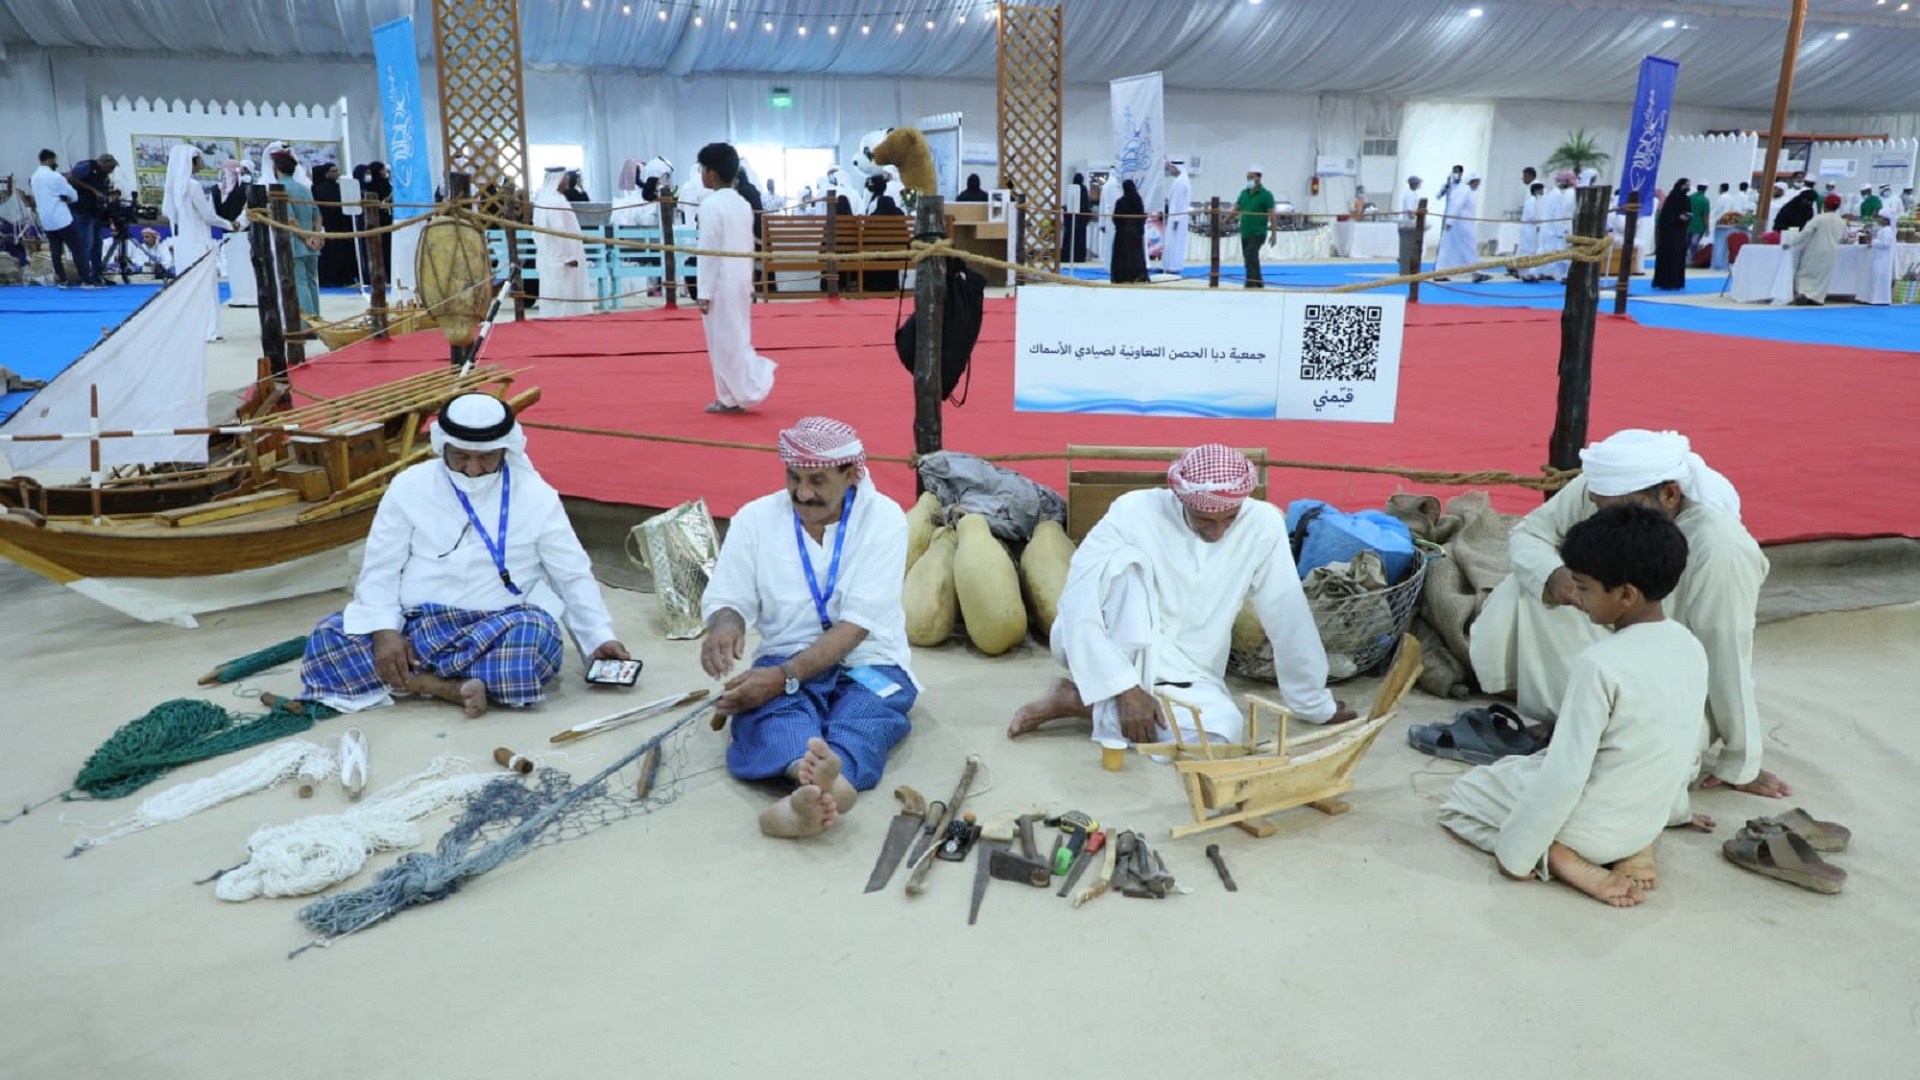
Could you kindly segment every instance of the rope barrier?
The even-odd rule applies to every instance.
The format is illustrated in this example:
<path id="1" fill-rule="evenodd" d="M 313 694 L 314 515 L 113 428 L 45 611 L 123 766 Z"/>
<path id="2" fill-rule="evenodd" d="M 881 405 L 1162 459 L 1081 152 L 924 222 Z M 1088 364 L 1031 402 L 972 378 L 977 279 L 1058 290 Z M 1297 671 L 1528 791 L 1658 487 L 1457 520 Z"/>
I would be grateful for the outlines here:
<path id="1" fill-rule="evenodd" d="M 1493 470 L 1458 472 L 1409 468 L 1400 466 L 1377 466 L 1269 459 L 1264 463 L 1270 468 L 1344 472 L 1398 476 L 1413 482 L 1456 487 L 1468 487 L 1498 484 L 1548 492 L 1557 491 L 1579 474 L 1579 470 L 1560 470 L 1544 464 L 1538 477 Z M 519 423 L 528 428 L 575 434 L 731 450 L 739 450 L 777 455 L 781 451 L 777 445 L 636 432 L 603 428 L 532 421 L 522 418 Z M 1066 452 L 1030 452 L 979 456 L 983 460 L 996 464 L 1071 460 Z M 919 455 L 907 456 L 868 454 L 869 463 L 897 464 L 918 468 Z"/>

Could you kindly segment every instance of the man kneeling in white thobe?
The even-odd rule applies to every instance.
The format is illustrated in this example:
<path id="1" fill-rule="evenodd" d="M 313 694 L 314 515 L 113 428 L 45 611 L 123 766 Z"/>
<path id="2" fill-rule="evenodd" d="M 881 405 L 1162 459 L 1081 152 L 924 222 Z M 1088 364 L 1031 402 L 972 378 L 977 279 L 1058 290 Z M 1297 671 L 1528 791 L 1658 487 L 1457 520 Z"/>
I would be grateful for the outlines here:
<path id="1" fill-rule="evenodd" d="M 1469 632 L 1471 661 L 1477 681 L 1487 693 L 1516 692 L 1519 712 L 1532 719 L 1554 719 L 1567 690 L 1569 669 L 1582 650 L 1604 636 L 1577 608 L 1572 573 L 1561 561 L 1560 547 L 1572 526 L 1608 506 L 1629 502 L 1659 509 L 1675 521 L 1689 542 L 1689 562 L 1666 606 L 1667 615 L 1689 630 L 1706 650 L 1711 671 L 1706 716 L 1710 734 L 1720 740 L 1721 751 L 1704 783 L 1771 797 L 1791 795 L 1791 787 L 1761 768 L 1762 734 L 1753 688 L 1752 651 L 1759 592 L 1769 570 L 1768 560 L 1739 520 L 1739 494 L 1725 477 L 1707 466 L 1678 433 L 1627 429 L 1581 451 L 1583 474 L 1516 525 L 1508 544 L 1513 573 L 1494 590 Z"/>
<path id="2" fill-rule="evenodd" d="M 1342 722 L 1356 715 L 1327 691 L 1327 658 L 1293 561 L 1284 516 L 1268 502 L 1248 499 L 1257 481 L 1253 464 L 1231 447 L 1214 444 L 1188 450 L 1168 471 L 1169 487 L 1120 495 L 1074 554 L 1050 639 L 1053 655 L 1070 671 L 1045 696 L 1020 708 L 1008 728 L 1009 738 L 1028 734 L 1055 718 L 1091 717 L 1094 740 L 1157 743 L 1172 735 L 1155 695 L 1159 692 L 1195 708 L 1207 738 L 1235 742 L 1243 737 L 1245 720 L 1224 681 L 1233 621 L 1249 600 L 1273 644 L 1277 686 L 1292 715 L 1312 724 Z M 1201 738 L 1194 717 L 1182 707 L 1175 718 L 1186 741 Z"/>
<path id="3" fill-rule="evenodd" d="M 1503 873 L 1515 879 L 1555 877 L 1613 907 L 1635 906 L 1657 883 L 1653 844 L 1665 826 L 1683 824 L 1710 831 L 1713 821 L 1690 814 L 1686 788 L 1696 756 L 1708 678 L 1707 655 L 1693 635 L 1663 612 L 1662 599 L 1671 593 L 1688 563 L 1688 542 L 1679 528 L 1658 509 L 1630 504 L 1610 507 L 1570 527 L 1559 552 L 1575 583 L 1575 604 L 1593 626 L 1613 629 L 1576 657 L 1552 742 L 1546 750 L 1528 757 L 1511 757 L 1471 770 L 1455 784 L 1438 817 L 1443 827 L 1495 856 Z"/>

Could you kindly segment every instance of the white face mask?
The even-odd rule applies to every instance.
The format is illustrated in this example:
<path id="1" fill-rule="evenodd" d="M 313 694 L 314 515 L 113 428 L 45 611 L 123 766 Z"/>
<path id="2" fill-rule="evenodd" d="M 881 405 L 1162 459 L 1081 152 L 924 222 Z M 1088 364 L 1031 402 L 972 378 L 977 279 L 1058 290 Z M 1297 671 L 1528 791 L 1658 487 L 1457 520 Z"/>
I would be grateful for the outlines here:
<path id="1" fill-rule="evenodd" d="M 1246 181 L 1245 186 L 1247 190 L 1255 190 L 1259 185 L 1259 180 L 1255 179 L 1250 179 Z"/>
<path id="2" fill-rule="evenodd" d="M 500 470 L 477 477 L 473 477 L 448 467 L 448 475 L 456 489 L 471 497 L 491 493 L 501 480 Z M 503 461 L 502 468 L 506 467 Z"/>

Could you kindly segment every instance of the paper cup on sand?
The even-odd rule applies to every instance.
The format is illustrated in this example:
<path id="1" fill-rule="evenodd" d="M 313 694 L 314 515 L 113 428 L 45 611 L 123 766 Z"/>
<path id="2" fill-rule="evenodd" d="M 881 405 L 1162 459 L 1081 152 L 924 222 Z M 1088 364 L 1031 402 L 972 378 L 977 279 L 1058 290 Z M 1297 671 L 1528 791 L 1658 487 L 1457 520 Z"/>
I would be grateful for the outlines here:
<path id="1" fill-rule="evenodd" d="M 1125 739 L 1104 739 L 1099 741 L 1102 749 L 1101 760 L 1103 769 L 1110 771 L 1120 771 L 1124 768 L 1125 757 L 1130 745 Z"/>

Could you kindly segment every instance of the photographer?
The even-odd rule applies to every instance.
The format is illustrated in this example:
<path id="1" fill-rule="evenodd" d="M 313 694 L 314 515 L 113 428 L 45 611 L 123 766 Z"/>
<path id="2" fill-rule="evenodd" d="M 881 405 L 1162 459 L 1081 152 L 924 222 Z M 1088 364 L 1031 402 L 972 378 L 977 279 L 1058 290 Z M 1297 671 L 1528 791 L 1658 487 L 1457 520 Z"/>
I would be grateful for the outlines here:
<path id="1" fill-rule="evenodd" d="M 75 256 L 82 284 L 97 286 L 108 284 L 102 273 L 100 251 L 101 229 L 107 215 L 118 194 L 112 187 L 112 173 L 117 169 L 118 161 L 109 153 L 102 153 L 97 158 L 78 161 L 67 175 L 79 194 L 72 208 L 79 249 Z"/>
<path id="2" fill-rule="evenodd" d="M 72 252 L 75 260 L 76 283 L 83 288 L 97 288 L 86 280 L 89 264 L 81 253 L 72 207 L 79 195 L 66 177 L 57 168 L 57 153 L 50 149 L 43 149 L 38 155 L 40 166 L 31 178 L 31 187 L 42 230 L 47 235 L 56 280 L 63 288 L 69 283 L 62 256 L 63 248 Z"/>

